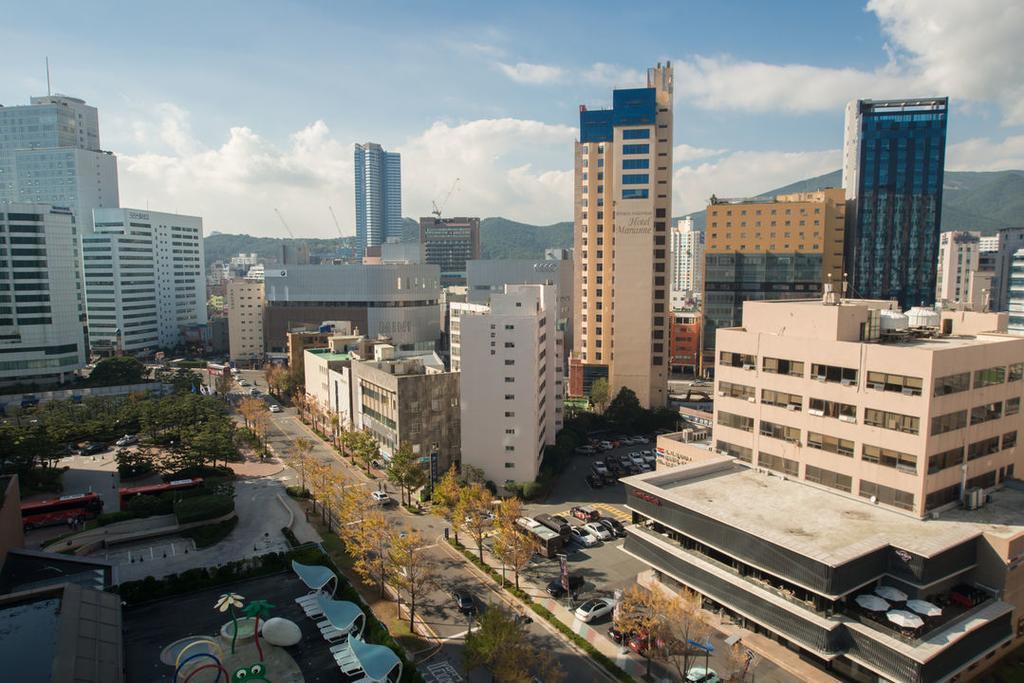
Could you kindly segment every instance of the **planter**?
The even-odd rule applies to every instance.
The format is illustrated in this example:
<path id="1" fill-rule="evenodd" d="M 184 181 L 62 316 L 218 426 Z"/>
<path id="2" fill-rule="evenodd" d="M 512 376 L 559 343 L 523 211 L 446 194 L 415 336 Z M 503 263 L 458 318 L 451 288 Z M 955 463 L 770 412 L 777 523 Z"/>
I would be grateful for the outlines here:
<path id="1" fill-rule="evenodd" d="M 255 618 L 251 617 L 244 617 L 237 620 L 238 631 L 235 645 L 248 641 L 254 637 L 255 629 Z M 234 633 L 234 622 L 228 621 L 220 628 L 220 636 L 230 642 Z"/>

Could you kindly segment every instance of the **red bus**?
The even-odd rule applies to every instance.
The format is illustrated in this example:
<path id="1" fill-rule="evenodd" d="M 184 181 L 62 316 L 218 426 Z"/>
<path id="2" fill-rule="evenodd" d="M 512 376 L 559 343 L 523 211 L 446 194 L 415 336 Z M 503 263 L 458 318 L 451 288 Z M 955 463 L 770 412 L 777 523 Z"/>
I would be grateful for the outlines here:
<path id="1" fill-rule="evenodd" d="M 97 493 L 85 493 L 68 495 L 57 498 L 24 503 L 21 506 L 23 525 L 25 529 L 64 523 L 70 519 L 93 519 L 102 512 L 103 504 L 102 498 Z"/>
<path id="2" fill-rule="evenodd" d="M 125 510 L 130 500 L 135 497 L 141 495 L 158 495 L 170 491 L 175 491 L 192 489 L 203 485 L 203 478 L 196 478 L 175 480 L 161 484 L 148 485 L 144 486 L 124 488 L 119 489 L 120 505 L 120 510 Z"/>

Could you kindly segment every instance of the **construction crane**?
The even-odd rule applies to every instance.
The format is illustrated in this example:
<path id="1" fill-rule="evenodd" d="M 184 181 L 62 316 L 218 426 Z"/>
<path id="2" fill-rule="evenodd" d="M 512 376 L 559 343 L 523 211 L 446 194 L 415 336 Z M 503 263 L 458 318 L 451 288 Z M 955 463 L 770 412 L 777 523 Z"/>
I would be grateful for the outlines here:
<path id="1" fill-rule="evenodd" d="M 344 238 L 340 225 L 333 210 L 333 207 L 329 205 L 329 211 L 332 217 L 332 219 L 335 225 L 339 235 L 339 237 Z"/>
<path id="2" fill-rule="evenodd" d="M 436 201 L 432 201 L 433 206 L 433 210 L 431 213 L 439 219 L 441 218 L 443 209 L 452 195 L 461 179 L 457 177 L 454 181 L 451 187 L 439 206 Z"/>
<path id="3" fill-rule="evenodd" d="M 273 208 L 277 216 L 287 232 L 292 239 L 296 239 L 289 226 L 283 217 L 280 211 L 276 208 Z"/>

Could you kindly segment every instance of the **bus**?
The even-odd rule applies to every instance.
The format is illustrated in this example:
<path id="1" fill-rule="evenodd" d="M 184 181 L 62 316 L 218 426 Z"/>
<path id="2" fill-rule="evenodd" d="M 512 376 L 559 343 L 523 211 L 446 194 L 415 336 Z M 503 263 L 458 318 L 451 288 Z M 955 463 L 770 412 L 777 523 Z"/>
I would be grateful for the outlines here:
<path id="1" fill-rule="evenodd" d="M 23 527 L 27 529 L 65 523 L 70 519 L 82 520 L 95 518 L 102 513 L 103 505 L 103 500 L 97 493 L 91 493 L 65 495 L 58 498 L 22 503 L 21 508 Z"/>
<path id="2" fill-rule="evenodd" d="M 175 480 L 161 484 L 157 484 L 134 487 L 122 488 L 119 491 L 120 505 L 120 510 L 126 510 L 130 500 L 137 496 L 144 495 L 158 495 L 170 491 L 179 491 L 197 488 L 203 484 L 203 478 L 198 477 L 185 479 Z"/>
<path id="3" fill-rule="evenodd" d="M 565 540 L 561 534 L 530 518 L 521 517 L 516 520 L 516 528 L 533 539 L 537 545 L 537 553 L 549 558 L 553 558 L 563 550 Z"/>
<path id="4" fill-rule="evenodd" d="M 571 527 L 566 523 L 560 522 L 551 515 L 542 513 L 534 516 L 533 519 L 542 525 L 558 533 L 563 537 L 567 539 L 571 536 Z"/>

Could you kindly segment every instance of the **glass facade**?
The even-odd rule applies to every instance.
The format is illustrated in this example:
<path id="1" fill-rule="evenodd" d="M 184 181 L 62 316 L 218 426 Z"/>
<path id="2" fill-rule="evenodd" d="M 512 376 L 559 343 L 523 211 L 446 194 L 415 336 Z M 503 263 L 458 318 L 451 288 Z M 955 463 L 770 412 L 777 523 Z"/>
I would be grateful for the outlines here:
<path id="1" fill-rule="evenodd" d="M 856 168 L 846 169 L 845 180 L 857 186 L 847 187 L 848 197 L 852 191 L 853 210 L 847 212 L 846 257 L 852 297 L 875 299 L 897 299 L 903 308 L 934 303 L 940 225 L 948 107 L 948 98 L 874 102 L 866 100 L 850 103 L 857 110 L 847 112 L 847 164 L 856 163 Z"/>
<path id="2" fill-rule="evenodd" d="M 403 220 L 401 210 L 401 163 L 400 154 L 385 151 L 379 144 L 367 143 L 354 145 L 354 161 L 357 255 L 364 256 L 367 247 L 377 246 L 388 241 L 400 241 L 403 233 Z"/>

